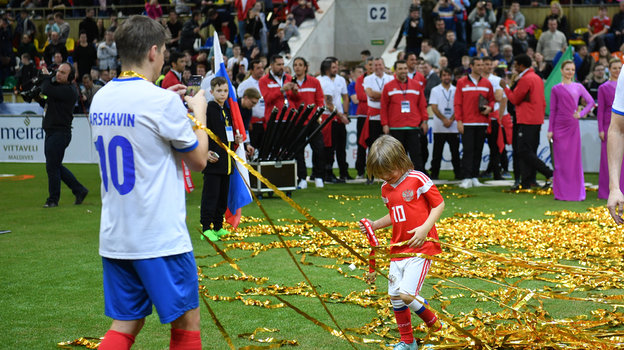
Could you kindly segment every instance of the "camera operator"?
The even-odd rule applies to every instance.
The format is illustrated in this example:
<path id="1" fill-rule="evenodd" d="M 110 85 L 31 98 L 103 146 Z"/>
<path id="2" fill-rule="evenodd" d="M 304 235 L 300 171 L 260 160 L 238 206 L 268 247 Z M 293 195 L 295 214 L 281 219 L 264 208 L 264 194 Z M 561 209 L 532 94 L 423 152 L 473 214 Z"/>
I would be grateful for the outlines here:
<path id="1" fill-rule="evenodd" d="M 75 197 L 75 204 L 81 204 L 86 196 L 88 191 L 62 163 L 65 151 L 71 140 L 71 129 L 73 117 L 73 110 L 78 98 L 78 92 L 73 82 L 75 73 L 73 68 L 68 62 L 60 64 L 55 75 L 50 74 L 46 68 L 42 69 L 41 93 L 47 96 L 45 113 L 42 126 L 45 132 L 45 138 L 44 151 L 46 159 L 46 170 L 48 175 L 49 195 L 43 208 L 57 207 L 60 196 L 61 179 L 71 190 Z"/>

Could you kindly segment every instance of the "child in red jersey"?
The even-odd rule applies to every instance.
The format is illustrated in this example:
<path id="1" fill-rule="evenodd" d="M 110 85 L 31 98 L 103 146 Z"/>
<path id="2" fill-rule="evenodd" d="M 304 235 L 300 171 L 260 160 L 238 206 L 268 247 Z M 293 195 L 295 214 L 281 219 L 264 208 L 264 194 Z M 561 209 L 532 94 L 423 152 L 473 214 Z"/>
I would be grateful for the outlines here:
<path id="1" fill-rule="evenodd" d="M 438 190 L 429 177 L 422 172 L 413 170 L 413 165 L 400 142 L 391 136 L 385 135 L 376 140 L 370 148 L 366 165 L 369 176 L 379 177 L 385 181 L 381 188 L 383 201 L 389 210 L 389 214 L 371 223 L 374 230 L 393 225 L 392 244 L 408 241 L 405 245 L 393 246 L 390 251 L 392 255 L 403 253 L 419 253 L 434 255 L 441 253 L 440 243 L 425 241 L 427 237 L 438 239 L 435 223 L 440 217 L 444 208 L 444 201 Z M 435 314 L 425 307 L 426 300 L 418 295 L 432 261 L 419 257 L 392 257 L 390 262 L 388 293 L 391 299 L 401 339 L 394 349 L 407 350 L 416 350 L 417 346 L 412 332 L 411 311 L 415 312 L 426 324 L 430 329 L 437 330 L 442 326 Z M 360 224 L 361 230 L 365 228 Z"/>

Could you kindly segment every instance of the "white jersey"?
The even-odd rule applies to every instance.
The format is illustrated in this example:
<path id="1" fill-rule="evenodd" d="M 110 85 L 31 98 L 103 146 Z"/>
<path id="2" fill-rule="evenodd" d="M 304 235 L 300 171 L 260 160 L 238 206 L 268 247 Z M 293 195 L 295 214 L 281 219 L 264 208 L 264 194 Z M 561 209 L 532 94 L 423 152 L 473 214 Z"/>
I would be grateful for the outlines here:
<path id="1" fill-rule="evenodd" d="M 488 75 L 488 79 L 492 85 L 493 89 L 494 94 L 495 93 L 499 90 L 503 90 L 501 86 L 500 87 L 500 82 L 502 78 L 497 76 L 493 74 Z M 496 101 L 494 107 L 493 112 L 498 111 L 500 107 L 500 103 Z M 508 114 L 507 110 L 507 106 L 504 106 L 504 114 Z M 506 98 L 504 91 L 503 92 L 503 97 Z"/>
<path id="2" fill-rule="evenodd" d="M 613 112 L 619 115 L 624 116 L 624 74 L 620 74 L 618 78 L 615 94 L 615 97 L 612 106 L 612 112 Z"/>
<path id="3" fill-rule="evenodd" d="M 240 101 L 243 95 L 245 90 L 249 88 L 255 88 L 260 94 L 259 81 L 250 76 L 249 78 L 240 83 L 237 89 L 237 95 Z M 252 109 L 252 116 L 256 118 L 260 118 L 264 119 L 265 115 L 265 103 L 263 98 L 260 98 L 258 102 Z"/>
<path id="4" fill-rule="evenodd" d="M 348 95 L 346 80 L 340 75 L 336 75 L 333 80 L 328 76 L 320 76 L 317 78 L 322 88 L 324 95 L 328 95 L 332 96 L 333 103 L 339 113 L 344 113 L 344 108 L 342 102 L 342 95 Z"/>
<path id="5" fill-rule="evenodd" d="M 431 105 L 435 104 L 441 114 L 448 118 L 452 117 L 454 113 L 454 100 L 456 87 L 451 84 L 449 90 L 447 90 L 440 84 L 432 88 L 430 93 L 429 104 Z M 457 126 L 457 122 L 454 120 L 450 127 L 445 127 L 440 119 L 434 114 L 432 124 L 432 133 L 458 133 Z"/>
<path id="6" fill-rule="evenodd" d="M 386 84 L 394 79 L 394 76 L 384 73 L 382 77 L 377 76 L 376 74 L 372 74 L 365 77 L 363 82 L 363 86 L 365 90 L 369 88 L 373 91 L 381 93 L 385 84 Z M 370 108 L 381 109 L 380 101 L 372 101 L 369 96 L 367 99 L 368 107 Z"/>
<path id="7" fill-rule="evenodd" d="M 102 202 L 99 254 L 104 257 L 116 259 L 142 259 L 179 254 L 193 251 L 185 220 L 186 215 L 183 173 L 179 152 L 187 152 L 196 148 L 199 142 L 186 115 L 187 111 L 178 95 L 158 87 L 140 78 L 113 79 L 93 97 L 89 115 L 93 138 L 99 156 Z"/>

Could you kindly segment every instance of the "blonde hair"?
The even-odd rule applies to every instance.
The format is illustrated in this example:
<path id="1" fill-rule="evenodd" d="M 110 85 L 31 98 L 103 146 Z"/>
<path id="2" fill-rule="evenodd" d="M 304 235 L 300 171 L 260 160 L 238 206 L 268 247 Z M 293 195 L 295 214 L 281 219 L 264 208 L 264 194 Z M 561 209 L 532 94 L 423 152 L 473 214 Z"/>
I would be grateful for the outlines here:
<path id="1" fill-rule="evenodd" d="M 372 144 L 367 157 L 366 166 L 369 177 L 371 176 L 380 178 L 397 170 L 401 171 L 403 173 L 413 169 L 413 163 L 407 155 L 403 146 L 396 138 L 388 135 L 382 135 Z"/>
<path id="2" fill-rule="evenodd" d="M 564 69 L 566 65 L 571 64 L 575 66 L 575 64 L 573 60 L 567 59 L 562 62 L 561 69 L 562 70 Z"/>
<path id="3" fill-rule="evenodd" d="M 562 20 L 561 19 L 563 15 L 563 9 L 560 3 L 561 2 L 554 0 L 556 1 L 551 1 L 550 6 L 554 5 L 558 8 L 559 12 L 558 16 L 557 14 L 556 16 L 558 20 Z M 549 16 L 553 16 L 552 11 L 551 11 L 549 15 Z"/>

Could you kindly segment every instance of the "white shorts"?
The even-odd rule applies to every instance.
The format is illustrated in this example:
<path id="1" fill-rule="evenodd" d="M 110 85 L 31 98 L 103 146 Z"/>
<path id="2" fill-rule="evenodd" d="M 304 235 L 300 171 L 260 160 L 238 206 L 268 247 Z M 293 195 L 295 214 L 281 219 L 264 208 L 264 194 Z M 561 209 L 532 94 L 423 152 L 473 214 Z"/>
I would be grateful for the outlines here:
<path id="1" fill-rule="evenodd" d="M 388 294 L 391 296 L 398 296 L 401 294 L 406 294 L 414 296 L 418 295 L 420 291 L 431 264 L 431 260 L 418 257 L 414 257 L 390 262 L 389 273 Z"/>

